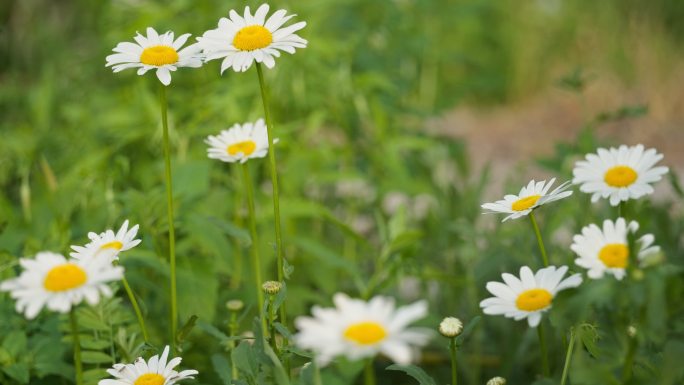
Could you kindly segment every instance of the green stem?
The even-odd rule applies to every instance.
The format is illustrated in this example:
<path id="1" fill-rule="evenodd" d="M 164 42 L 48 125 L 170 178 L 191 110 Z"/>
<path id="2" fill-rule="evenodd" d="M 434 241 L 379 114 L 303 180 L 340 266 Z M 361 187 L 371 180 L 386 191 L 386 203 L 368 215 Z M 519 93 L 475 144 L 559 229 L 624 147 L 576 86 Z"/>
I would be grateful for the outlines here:
<path id="1" fill-rule="evenodd" d="M 284 282 L 284 264 L 282 246 L 282 238 L 279 199 L 279 192 L 276 161 L 274 143 L 274 126 L 270 115 L 268 93 L 265 82 L 262 68 L 260 63 L 256 63 L 256 67 L 259 81 L 262 99 L 269 146 L 269 159 L 273 193 L 273 199 L 275 230 L 276 251 L 277 265 L 277 277 L 279 282 Z M 286 324 L 287 320 L 284 302 L 280 307 L 280 318 L 282 323 Z"/>
<path id="2" fill-rule="evenodd" d="M 253 185 L 249 172 L 249 167 L 246 163 L 241 165 L 243 173 L 243 182 L 248 204 L 248 218 L 251 241 L 250 247 L 252 259 L 252 268 L 254 275 L 255 286 L 258 303 L 258 309 L 262 327 L 262 331 L 265 337 L 267 332 L 266 323 L 266 319 L 263 313 L 264 297 L 262 287 L 261 264 L 256 224 L 256 220 Z"/>
<path id="3" fill-rule="evenodd" d="M 81 357 L 81 351 L 77 318 L 76 313 L 76 309 L 73 307 L 69 314 L 70 318 L 70 323 L 73 341 L 74 358 L 74 362 L 76 375 L 76 385 L 83 385 L 83 373 Z"/>
<path id="4" fill-rule="evenodd" d="M 236 246 L 233 256 L 235 264 L 231 282 L 231 289 L 236 290 L 240 288 L 242 282 L 243 266 L 243 250 L 241 249 L 240 240 L 236 238 L 234 241 Z M 234 210 L 234 214 L 233 221 L 238 227 L 242 227 L 243 223 L 243 220 L 239 210 Z M 235 194 L 235 207 L 242 207 L 243 203 L 244 197 L 239 194 Z M 232 168 L 233 178 L 237 180 L 241 180 L 241 171 L 237 168 Z"/>
<path id="5" fill-rule="evenodd" d="M 162 84 L 160 87 L 160 98 L 163 134 L 163 144 L 165 164 L 165 177 L 167 201 L 167 207 L 169 239 L 170 286 L 171 306 L 170 318 L 171 324 L 171 343 L 173 352 L 176 352 L 176 339 L 178 323 L 177 297 L 176 282 L 176 266 L 175 243 L 174 215 L 173 210 L 173 200 L 172 181 L 168 125 L 166 87 Z"/>
<path id="6" fill-rule="evenodd" d="M 457 338 L 454 337 L 450 338 L 450 344 L 451 368 L 451 376 L 452 380 L 451 385 L 457 385 L 457 372 L 456 349 L 456 339 Z"/>
<path id="7" fill-rule="evenodd" d="M 314 365 L 314 372 L 313 381 L 313 385 L 322 385 L 322 381 L 321 376 L 319 364 L 314 361 L 313 363 L 312 361 L 312 365 Z"/>
<path id="8" fill-rule="evenodd" d="M 632 376 L 632 369 L 635 355 L 637 346 L 637 341 L 636 337 L 631 337 L 629 342 L 628 351 L 625 360 L 624 366 L 622 372 L 622 380 L 624 384 L 627 384 L 630 380 Z"/>
<path id="9" fill-rule="evenodd" d="M 133 292 L 125 276 L 122 279 L 125 290 L 133 307 L 140 327 L 143 334 L 144 341 L 149 344 L 149 336 L 145 324 L 143 316 L 137 301 Z"/>
<path id="10" fill-rule="evenodd" d="M 540 344 L 540 348 L 542 363 L 542 373 L 544 377 L 549 377 L 550 373 L 547 347 L 544 330 L 543 323 L 541 321 L 537 328 L 538 335 Z"/>
<path id="11" fill-rule="evenodd" d="M 542 259 L 543 264 L 545 267 L 549 266 L 549 263 L 546 251 L 540 231 L 536 220 L 533 212 L 529 212 L 529 216 L 532 226 L 536 236 Z"/>
<path id="12" fill-rule="evenodd" d="M 364 380 L 365 378 L 364 384 L 367 385 L 375 385 L 376 383 L 375 375 L 373 365 L 373 358 L 371 358 L 367 360 L 367 361 L 364 372 Z"/>
<path id="13" fill-rule="evenodd" d="M 576 336 L 573 327 L 570 330 L 570 339 L 567 350 L 566 355 L 564 366 L 561 379 L 561 385 L 565 385 L 567 378 L 570 365 L 572 357 L 574 346 Z"/>
<path id="14" fill-rule="evenodd" d="M 279 355 L 278 347 L 276 342 L 275 321 L 276 318 L 273 303 L 274 305 L 275 295 L 269 295 L 268 313 L 268 317 L 269 323 L 268 321 L 269 339 L 270 345 L 274 352 Z"/>
<path id="15" fill-rule="evenodd" d="M 229 344 L 231 349 L 230 353 L 231 369 L 231 380 L 238 380 L 239 376 L 238 370 L 235 361 L 235 352 L 236 342 L 232 339 Z M 231 314 L 229 326 L 229 336 L 232 337 L 237 335 L 237 330 L 238 326 L 237 319 L 237 312 L 233 311 L 232 310 Z"/>

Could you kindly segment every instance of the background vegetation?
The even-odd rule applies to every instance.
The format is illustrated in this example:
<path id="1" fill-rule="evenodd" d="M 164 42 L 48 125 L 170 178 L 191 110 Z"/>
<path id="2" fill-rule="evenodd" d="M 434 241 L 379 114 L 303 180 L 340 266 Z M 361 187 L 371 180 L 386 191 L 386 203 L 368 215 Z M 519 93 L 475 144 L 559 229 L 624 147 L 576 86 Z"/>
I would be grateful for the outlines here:
<path id="1" fill-rule="evenodd" d="M 307 314 L 312 304 L 329 304 L 335 291 L 361 296 L 365 291 L 396 296 L 402 303 L 428 297 L 432 314 L 422 324 L 434 328 L 445 315 L 468 321 L 480 313 L 478 302 L 487 296 L 483 283 L 536 260 L 535 242 L 525 222 L 499 223 L 494 217 L 481 217 L 479 204 L 504 192 L 488 192 L 489 168 L 473 168 L 466 141 L 426 128 L 428 119 L 462 105 L 483 110 L 520 101 L 558 84 L 582 97 L 592 74 L 613 79 L 627 86 L 644 85 L 643 45 L 653 59 L 649 79 L 671 79 L 684 42 L 684 3 L 673 0 L 635 1 L 322 0 L 270 3 L 298 14 L 308 25 L 301 35 L 311 43 L 295 56 L 282 57 L 266 77 L 272 88 L 283 201 L 285 253 L 293 269 L 288 286 L 288 313 Z M 67 253 L 69 245 L 85 243 L 87 232 L 116 227 L 126 218 L 140 224 L 142 244 L 121 259 L 158 345 L 165 344 L 167 329 L 167 253 L 161 134 L 155 78 L 127 72 L 113 75 L 103 62 L 113 46 L 149 26 L 200 35 L 231 9 L 244 7 L 244 2 L 173 0 L 164 1 L 12 0 L 0 2 L 0 186 L 0 279 L 14 276 L 18 259 L 45 249 Z M 253 304 L 246 248 L 251 243 L 245 229 L 245 206 L 236 169 L 206 158 L 205 137 L 238 122 L 256 119 L 262 114 L 255 73 L 218 75 L 219 65 L 213 62 L 198 70 L 178 70 L 169 91 L 177 213 L 180 311 L 183 320 L 197 314 L 200 323 L 185 340 L 184 365 L 201 371 L 197 384 L 219 384 L 226 374 L 225 347 L 216 343 L 216 329 L 225 330 L 228 319 L 225 302 L 236 297 Z M 583 344 L 571 369 L 572 384 L 617 384 L 627 346 L 627 326 L 640 325 L 634 384 L 674 384 L 682 382 L 684 343 L 681 192 L 673 176 L 671 194 L 653 203 L 645 199 L 629 209 L 663 249 L 664 261 L 646 270 L 642 280 L 592 282 L 578 295 L 561 299 L 551 314 L 557 342 L 572 324 L 587 322 L 599 328 L 583 327 Z M 60 336 L 66 320 L 45 311 L 34 323 L 15 313 L 12 300 L 0 295 L 0 384 L 67 384 L 72 380 L 69 343 Z M 498 317 L 484 317 L 460 352 L 463 384 L 482 384 L 493 375 L 506 376 L 511 384 L 525 384 L 539 369 L 535 334 L 525 324 Z M 141 339 L 127 301 L 119 292 L 118 297 L 93 309 L 82 308 L 90 379 L 98 378 L 113 361 L 128 360 L 140 353 Z M 583 226 L 616 215 L 604 204 L 589 206 L 588 197 L 578 195 L 544 210 L 540 217 L 553 263 L 573 265 L 569 238 Z M 554 148 L 553 155 L 527 163 L 568 180 L 574 160 L 601 144 L 621 144 L 621 137 L 596 139 L 603 124 L 648 114 L 648 108 L 624 108 L 616 97 L 608 114 L 587 116 L 577 141 L 556 145 L 537 139 L 539 147 Z M 262 252 L 273 265 L 272 219 L 266 162 L 257 162 L 258 208 Z M 443 384 L 448 380 L 446 341 L 436 338 L 424 353 L 421 366 Z M 352 384 L 361 367 L 341 362 L 324 370 L 324 384 Z M 413 383 L 400 373 L 386 372 L 381 384 Z M 554 371 L 560 372 L 564 346 L 552 344 Z M 520 171 L 505 181 L 510 192 L 525 183 Z M 251 329 L 249 315 L 240 327 Z M 679 165 L 669 164 L 675 176 Z"/>

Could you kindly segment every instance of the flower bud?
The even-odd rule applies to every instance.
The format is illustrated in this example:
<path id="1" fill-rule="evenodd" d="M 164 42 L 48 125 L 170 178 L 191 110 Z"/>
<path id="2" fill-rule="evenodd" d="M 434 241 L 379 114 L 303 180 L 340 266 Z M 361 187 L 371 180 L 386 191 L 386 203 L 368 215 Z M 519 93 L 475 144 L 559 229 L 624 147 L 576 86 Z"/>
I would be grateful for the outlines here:
<path id="1" fill-rule="evenodd" d="M 244 308 L 244 304 L 241 300 L 237 299 L 233 299 L 226 302 L 226 306 L 229 311 L 237 312 L 243 309 Z"/>
<path id="2" fill-rule="evenodd" d="M 282 288 L 282 284 L 280 282 L 276 281 L 266 281 L 262 286 L 263 290 L 266 294 L 273 295 L 277 294 L 281 289 Z"/>
<path id="3" fill-rule="evenodd" d="M 498 376 L 489 380 L 486 385 L 505 385 L 506 383 L 506 379 L 501 377 L 498 377 Z"/>
<path id="4" fill-rule="evenodd" d="M 446 337 L 451 338 L 455 337 L 461 334 L 463 330 L 463 324 L 458 318 L 452 317 L 445 317 L 439 326 L 439 331 L 442 335 Z"/>

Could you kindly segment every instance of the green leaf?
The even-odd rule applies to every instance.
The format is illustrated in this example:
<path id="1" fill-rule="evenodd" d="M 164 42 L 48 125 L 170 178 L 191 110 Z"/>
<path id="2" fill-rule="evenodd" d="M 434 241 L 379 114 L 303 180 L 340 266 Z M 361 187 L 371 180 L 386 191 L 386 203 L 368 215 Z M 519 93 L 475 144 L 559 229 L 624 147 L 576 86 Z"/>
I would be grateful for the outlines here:
<path id="1" fill-rule="evenodd" d="M 470 321 L 464 328 L 462 332 L 459 336 L 456 337 L 456 342 L 457 346 L 460 346 L 467 339 L 479 322 L 481 320 L 481 316 L 477 316 L 470 320 Z"/>
<path id="2" fill-rule="evenodd" d="M 582 344 L 593 357 L 599 357 L 600 353 L 597 346 L 597 341 L 599 337 L 596 327 L 590 324 L 583 324 L 578 327 L 576 332 L 579 339 Z"/>
<path id="3" fill-rule="evenodd" d="M 83 363 L 90 363 L 94 364 L 103 363 L 112 363 L 114 362 L 113 358 L 109 355 L 102 352 L 96 351 L 82 351 L 81 355 L 81 359 Z"/>
<path id="4" fill-rule="evenodd" d="M 26 334 L 22 331 L 15 331 L 8 334 L 3 341 L 2 346 L 12 357 L 19 357 L 26 349 L 27 343 L 27 339 Z"/>
<path id="5" fill-rule="evenodd" d="M 21 363 L 16 363 L 2 368 L 3 372 L 13 379 L 17 381 L 21 384 L 27 384 L 29 381 L 29 369 L 27 364 L 23 362 L 19 362 Z"/>
<path id="6" fill-rule="evenodd" d="M 230 384 L 232 380 L 231 370 L 230 363 L 224 355 L 218 354 L 214 354 L 211 356 L 211 360 L 214 370 L 225 384 Z"/>
<path id="7" fill-rule="evenodd" d="M 177 345 L 179 346 L 183 343 L 194 327 L 198 318 L 196 315 L 192 315 L 177 333 L 176 338 Z"/>
<path id="8" fill-rule="evenodd" d="M 387 367 L 386 370 L 401 371 L 405 373 L 418 381 L 419 385 L 436 385 L 436 383 L 433 378 L 432 378 L 420 368 L 416 366 L 412 365 L 401 365 L 395 364 Z"/>

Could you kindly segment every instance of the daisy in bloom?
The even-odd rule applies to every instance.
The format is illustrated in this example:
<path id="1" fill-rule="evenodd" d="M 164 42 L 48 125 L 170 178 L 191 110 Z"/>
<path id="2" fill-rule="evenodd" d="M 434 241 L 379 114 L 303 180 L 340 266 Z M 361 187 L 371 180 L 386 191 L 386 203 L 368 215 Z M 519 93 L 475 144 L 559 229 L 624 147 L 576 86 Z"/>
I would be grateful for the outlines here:
<path id="1" fill-rule="evenodd" d="M 294 336 L 297 346 L 315 351 L 316 359 L 321 365 L 325 365 L 335 357 L 343 355 L 352 360 L 356 360 L 375 356 L 380 352 L 399 364 L 408 364 L 414 359 L 413 348 L 424 346 L 432 335 L 431 330 L 420 328 L 406 328 L 409 324 L 427 315 L 427 302 L 421 301 L 396 309 L 393 298 L 377 296 L 367 302 L 357 299 L 352 299 L 341 293 L 336 293 L 333 298 L 335 308 L 322 308 L 315 305 L 312 310 L 313 317 L 299 317 L 294 321 L 300 332 Z"/>
<path id="2" fill-rule="evenodd" d="M 582 281 L 581 274 L 575 274 L 565 279 L 562 278 L 568 270 L 568 266 L 562 266 L 558 268 L 551 266 L 538 270 L 535 275 L 528 266 L 523 266 L 520 270 L 520 278 L 508 273 L 501 274 L 505 283 L 491 281 L 487 283 L 486 288 L 494 296 L 480 302 L 480 306 L 485 314 L 494 315 L 500 315 L 517 320 L 521 320 L 526 318 L 530 327 L 537 327 L 541 321 L 542 313 L 551 308 L 553 299 L 559 291 L 579 286 Z"/>
<path id="3" fill-rule="evenodd" d="M 257 158 L 262 158 L 267 155 L 269 146 L 266 126 L 262 118 L 253 123 L 248 122 L 241 125 L 237 123 L 227 130 L 223 130 L 218 136 L 210 136 L 204 141 L 209 145 L 208 152 L 208 157 L 214 159 L 218 159 L 225 162 L 236 162 L 245 163 L 248 159 Z M 276 143 L 277 139 L 273 141 Z"/>
<path id="4" fill-rule="evenodd" d="M 229 18 L 220 18 L 217 29 L 207 31 L 197 39 L 204 52 L 207 61 L 222 58 L 221 73 L 230 68 L 237 72 L 243 72 L 250 68 L 253 62 L 262 63 L 269 68 L 273 68 L 275 64 L 275 57 L 280 57 L 280 51 L 284 51 L 294 55 L 296 48 L 306 48 L 308 41 L 293 33 L 306 27 L 306 22 L 300 22 L 281 28 L 285 23 L 296 15 L 288 15 L 286 10 L 278 10 L 266 20 L 270 5 L 262 4 L 252 16 L 248 5 L 245 9 L 243 17 L 234 10 L 229 11 Z"/>
<path id="5" fill-rule="evenodd" d="M 651 183 L 658 181 L 668 172 L 668 168 L 663 166 L 654 167 L 664 156 L 657 153 L 655 149 L 644 150 L 644 146 L 640 144 L 632 147 L 622 145 L 618 148 L 605 149 L 600 147 L 595 154 L 587 154 L 584 160 L 577 162 L 573 172 L 574 177 L 573 184 L 580 184 L 580 191 L 592 194 L 591 201 L 596 202 L 600 198 L 609 198 L 611 206 L 616 206 L 622 201 L 626 201 L 630 199 L 637 199 L 654 191 Z"/>
<path id="6" fill-rule="evenodd" d="M 173 385 L 180 381 L 187 379 L 193 379 L 194 375 L 198 374 L 198 370 L 184 370 L 180 372 L 173 369 L 181 363 L 182 358 L 178 357 L 172 359 L 167 362 L 169 353 L 169 346 L 165 346 L 161 358 L 158 354 L 145 361 L 141 356 L 132 364 L 114 364 L 113 368 L 106 370 L 109 374 L 115 377 L 115 379 L 106 379 L 98 381 L 98 385 Z"/>
<path id="7" fill-rule="evenodd" d="M 139 239 L 135 239 L 139 226 L 137 224 L 128 230 L 129 221 L 125 220 L 123 224 L 116 234 L 111 228 L 100 234 L 91 232 L 87 235 L 91 242 L 83 246 L 73 245 L 71 247 L 73 251 L 70 256 L 77 259 L 82 259 L 86 256 L 106 256 L 117 259 L 119 252 L 128 250 L 138 245 L 142 241 Z"/>
<path id="8" fill-rule="evenodd" d="M 110 258 L 88 258 L 81 260 L 68 260 L 62 255 L 50 252 L 39 252 L 34 259 L 20 259 L 20 264 L 24 269 L 20 276 L 0 283 L 0 291 L 9 291 L 12 298 L 16 299 L 16 311 L 23 312 L 27 319 L 33 319 L 45 305 L 50 310 L 62 313 L 68 312 L 85 299 L 89 304 L 94 305 L 100 301 L 100 295 L 111 296 L 112 292 L 106 282 L 118 280 L 123 277 L 123 267 L 117 266 L 112 266 Z"/>
<path id="9" fill-rule="evenodd" d="M 572 195 L 573 191 L 564 191 L 570 186 L 570 182 L 565 182 L 550 192 L 549 191 L 555 180 L 553 177 L 549 182 L 543 181 L 535 182 L 534 180 L 530 181 L 527 186 L 523 187 L 517 195 L 510 194 L 505 196 L 503 200 L 499 200 L 493 203 L 486 203 L 480 206 L 485 209 L 490 211 L 486 213 L 501 213 L 510 214 L 501 221 L 504 222 L 509 219 L 516 219 L 527 215 L 533 210 L 542 205 L 565 198 Z"/>
<path id="10" fill-rule="evenodd" d="M 602 278 L 604 274 L 612 274 L 616 279 L 620 280 L 625 276 L 630 254 L 628 243 L 628 232 L 636 233 L 639 226 L 634 220 L 628 223 L 622 218 L 618 218 L 615 222 L 608 220 L 604 220 L 602 229 L 594 224 L 584 227 L 580 233 L 574 236 L 571 248 L 579 257 L 574 262 L 579 266 L 588 269 L 588 276 L 593 279 Z M 641 261 L 648 256 L 659 252 L 660 248 L 652 245 L 655 237 L 651 234 L 647 234 L 636 240 L 640 248 L 636 258 Z"/>
<path id="11" fill-rule="evenodd" d="M 143 75 L 149 70 L 156 69 L 156 74 L 161 83 L 167 86 L 171 83 L 171 72 L 176 71 L 178 67 L 190 67 L 194 68 L 201 67 L 202 63 L 201 49 L 196 43 L 181 49 L 191 34 L 183 34 L 174 40 L 174 33 L 170 31 L 160 35 L 151 26 L 147 30 L 147 37 L 138 33 L 134 38 L 136 43 L 128 42 L 121 42 L 113 49 L 115 53 L 106 57 L 106 67 L 112 67 L 114 73 L 130 68 L 138 68 L 137 75 Z"/>

